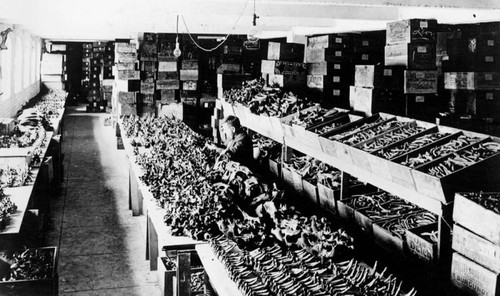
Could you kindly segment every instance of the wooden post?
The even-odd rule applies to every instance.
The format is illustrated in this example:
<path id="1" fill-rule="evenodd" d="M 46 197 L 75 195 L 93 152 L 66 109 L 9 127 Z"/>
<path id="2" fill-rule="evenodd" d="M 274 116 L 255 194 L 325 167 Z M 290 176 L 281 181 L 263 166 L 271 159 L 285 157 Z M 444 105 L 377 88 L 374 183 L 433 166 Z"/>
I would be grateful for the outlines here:
<path id="1" fill-rule="evenodd" d="M 343 171 L 341 173 L 341 186 L 339 199 L 343 199 L 349 197 L 349 179 L 352 177 L 349 174 Z"/>
<path id="2" fill-rule="evenodd" d="M 157 259 L 159 255 L 158 248 L 158 236 L 155 228 L 150 217 L 148 215 L 147 219 L 148 229 L 148 238 L 147 236 L 149 250 L 150 270 L 154 271 L 158 269 L 157 263 Z"/>
<path id="3" fill-rule="evenodd" d="M 180 250 L 177 256 L 178 262 L 177 272 L 178 286 L 178 296 L 190 296 L 191 294 L 190 288 L 191 272 L 191 255 L 190 251 L 184 252 Z"/>
<path id="4" fill-rule="evenodd" d="M 449 275 L 451 272 L 451 234 L 453 222 L 452 214 L 453 210 L 453 201 L 448 204 L 442 204 L 442 214 L 439 218 L 438 227 L 438 235 L 439 239 L 437 247 L 437 261 L 443 269 L 442 271 L 444 275 Z"/>

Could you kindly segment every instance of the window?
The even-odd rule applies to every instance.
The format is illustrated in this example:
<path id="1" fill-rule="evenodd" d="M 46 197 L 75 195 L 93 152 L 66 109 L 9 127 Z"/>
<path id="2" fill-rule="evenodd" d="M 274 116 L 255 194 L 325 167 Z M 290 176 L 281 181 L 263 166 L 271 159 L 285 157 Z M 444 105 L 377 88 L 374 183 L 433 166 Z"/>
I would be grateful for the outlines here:
<path id="1" fill-rule="evenodd" d="M 23 87 L 26 88 L 29 86 L 31 69 L 30 71 L 31 62 L 30 64 L 31 48 L 31 38 L 28 34 L 24 34 L 27 36 L 23 39 Z"/>
<path id="2" fill-rule="evenodd" d="M 19 35 L 16 39 L 15 45 L 14 58 L 14 65 L 16 65 L 14 68 L 14 92 L 17 93 L 21 91 L 22 90 L 23 68 L 22 64 L 23 60 L 22 58 L 23 54 L 23 44 L 22 39 Z"/>
<path id="3" fill-rule="evenodd" d="M 12 82 L 12 53 L 13 51 L 11 38 L 8 38 L 6 42 L 6 47 L 9 49 L 0 51 L 1 55 L 1 89 L 3 93 L 0 98 L 1 99 L 5 99 L 11 95 L 12 89 L 11 80 Z"/>
<path id="4" fill-rule="evenodd" d="M 35 49 L 36 55 L 36 61 L 35 65 L 36 69 L 36 75 L 35 80 L 39 80 L 40 79 L 41 63 L 41 39 L 37 38 L 36 47 L 36 51 Z"/>
<path id="5" fill-rule="evenodd" d="M 37 51 L 36 47 L 37 43 L 34 39 L 32 39 L 31 44 L 31 55 L 30 59 L 31 63 L 29 74 L 30 72 L 30 82 L 31 84 L 35 83 L 36 79 L 36 69 L 37 61 L 36 57 L 37 55 Z"/>

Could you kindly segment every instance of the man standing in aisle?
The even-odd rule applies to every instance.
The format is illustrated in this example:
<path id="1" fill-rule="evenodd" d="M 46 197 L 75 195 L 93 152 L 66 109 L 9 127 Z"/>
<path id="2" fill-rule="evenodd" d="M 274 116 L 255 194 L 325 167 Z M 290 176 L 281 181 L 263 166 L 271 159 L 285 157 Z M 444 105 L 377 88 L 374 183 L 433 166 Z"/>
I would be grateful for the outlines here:
<path id="1" fill-rule="evenodd" d="M 224 154 L 228 155 L 231 160 L 239 162 L 247 166 L 251 166 L 253 161 L 253 144 L 251 139 L 247 133 L 243 129 L 238 118 L 234 116 L 230 115 L 223 122 L 221 128 L 222 132 L 225 136 L 225 143 L 226 149 L 218 147 L 213 144 L 206 144 L 207 148 L 217 151 L 220 154 Z"/>

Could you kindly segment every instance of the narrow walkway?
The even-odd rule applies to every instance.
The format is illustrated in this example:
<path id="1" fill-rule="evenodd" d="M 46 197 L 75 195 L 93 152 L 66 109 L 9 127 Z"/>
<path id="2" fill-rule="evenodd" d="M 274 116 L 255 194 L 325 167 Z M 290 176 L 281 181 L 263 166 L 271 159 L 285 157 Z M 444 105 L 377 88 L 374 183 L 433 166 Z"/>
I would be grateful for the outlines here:
<path id="1" fill-rule="evenodd" d="M 107 114 L 85 113 L 82 107 L 71 107 L 66 112 L 63 148 L 64 158 L 64 180 L 60 196 L 51 201 L 53 229 L 46 234 L 46 245 L 59 246 L 59 289 L 60 295 L 82 296 L 86 295 L 155 296 L 162 294 L 157 284 L 156 273 L 149 271 L 149 262 L 145 260 L 145 230 L 146 220 L 144 216 L 132 217 L 131 212 L 128 208 L 128 173 L 125 152 L 116 150 L 116 140 L 113 127 L 103 126 Z"/>

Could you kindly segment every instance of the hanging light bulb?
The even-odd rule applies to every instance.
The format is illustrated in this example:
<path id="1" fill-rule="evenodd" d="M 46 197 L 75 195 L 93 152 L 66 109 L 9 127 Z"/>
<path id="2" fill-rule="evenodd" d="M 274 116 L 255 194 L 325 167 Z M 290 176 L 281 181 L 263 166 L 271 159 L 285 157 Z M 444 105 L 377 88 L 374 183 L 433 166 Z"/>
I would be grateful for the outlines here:
<path id="1" fill-rule="evenodd" d="M 176 37 L 176 41 L 175 48 L 173 52 L 173 54 L 177 59 L 180 55 L 181 56 L 182 53 L 179 46 L 178 37 Z"/>
<path id="2" fill-rule="evenodd" d="M 182 53 L 180 49 L 178 37 L 178 28 L 179 16 L 177 15 L 176 32 L 176 41 L 175 48 L 173 52 L 174 57 L 176 58 L 180 57 Z"/>
<path id="3" fill-rule="evenodd" d="M 255 42 L 259 40 L 260 33 L 261 33 L 259 28 L 257 26 L 257 22 L 256 22 L 259 17 L 256 15 L 255 10 L 255 0 L 254 1 L 253 17 L 252 26 L 247 35 L 247 37 L 248 41 Z"/>

